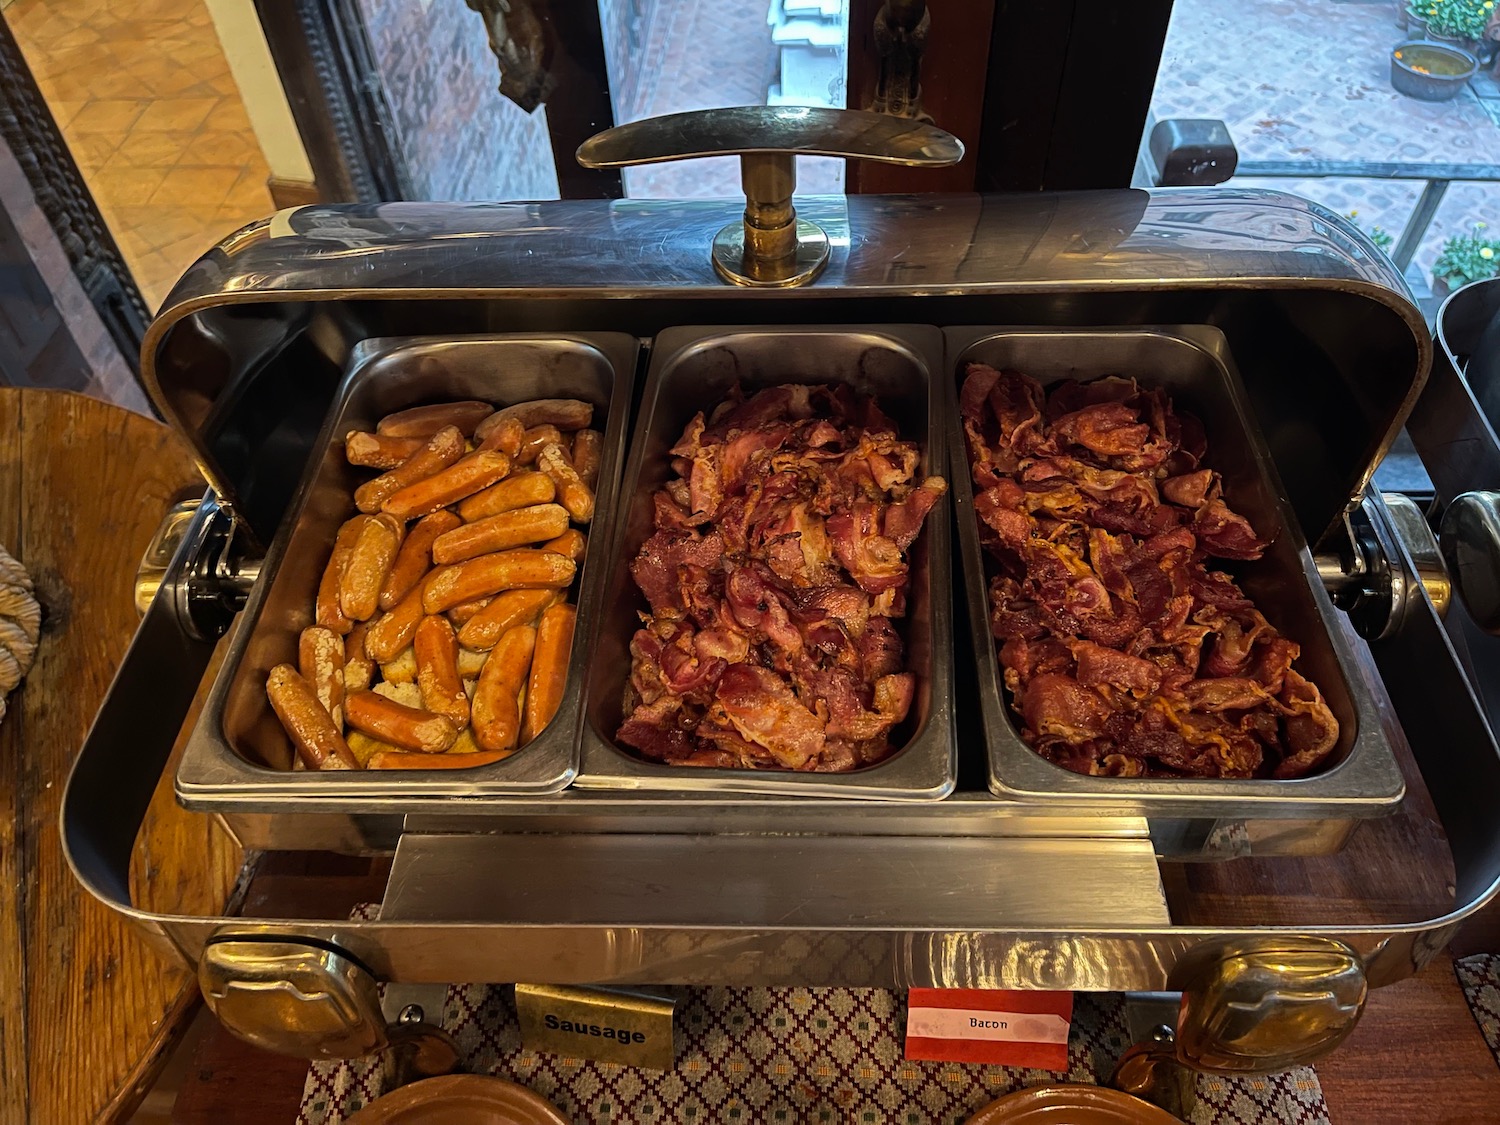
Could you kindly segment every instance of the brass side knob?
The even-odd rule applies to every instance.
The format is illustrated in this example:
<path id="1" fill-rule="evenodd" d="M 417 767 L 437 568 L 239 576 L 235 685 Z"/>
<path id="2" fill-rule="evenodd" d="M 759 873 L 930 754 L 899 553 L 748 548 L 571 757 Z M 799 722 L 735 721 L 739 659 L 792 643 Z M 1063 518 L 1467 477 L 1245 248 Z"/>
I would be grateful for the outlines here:
<path id="1" fill-rule="evenodd" d="M 797 217 L 792 200 L 796 183 L 795 156 L 816 155 L 862 159 L 912 166 L 939 167 L 959 162 L 964 146 L 955 136 L 928 124 L 872 112 L 789 106 L 751 106 L 698 111 L 651 118 L 605 130 L 581 144 L 576 157 L 587 168 L 621 167 L 718 155 L 739 155 L 746 202 L 743 223 L 726 225 L 714 238 L 710 254 L 717 274 L 733 284 L 756 287 L 787 287 L 805 284 L 817 276 L 829 260 L 829 237 L 818 225 Z"/>
<path id="2" fill-rule="evenodd" d="M 1205 943 L 1188 952 L 1173 969 L 1168 987 L 1183 993 L 1175 1037 L 1175 1055 L 1180 1062 L 1200 1071 L 1235 1074 L 1265 1074 L 1309 1063 L 1339 1045 L 1358 1022 L 1368 991 L 1361 958 L 1340 941 L 1308 935 Z"/>
<path id="3" fill-rule="evenodd" d="M 315 1060 L 352 1058 L 380 1053 L 388 1085 L 398 1085 L 413 1078 L 448 1073 L 456 1068 L 461 1058 L 452 1036 L 430 1020 L 418 1004 L 406 1005 L 392 1022 L 385 1018 L 376 979 L 353 959 L 336 950 L 291 939 L 280 940 L 227 937 L 206 944 L 199 962 L 199 984 L 208 1007 L 227 1029 L 248 1042 L 274 1052 Z"/>
<path id="4" fill-rule="evenodd" d="M 352 1058 L 373 1053 L 387 1046 L 386 1027 L 374 977 L 353 960 L 334 951 L 293 941 L 221 940 L 206 945 L 199 962 L 199 984 L 208 1007 L 229 1030 L 246 1041 L 273 1052 L 314 1059 Z"/>

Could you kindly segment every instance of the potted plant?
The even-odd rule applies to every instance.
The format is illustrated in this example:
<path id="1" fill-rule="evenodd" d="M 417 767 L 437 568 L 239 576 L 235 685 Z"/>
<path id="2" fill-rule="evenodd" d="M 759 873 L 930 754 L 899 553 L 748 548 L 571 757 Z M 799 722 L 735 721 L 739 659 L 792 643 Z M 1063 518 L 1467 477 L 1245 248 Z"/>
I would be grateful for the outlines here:
<path id="1" fill-rule="evenodd" d="M 1469 234 L 1452 236 L 1444 242 L 1439 256 L 1432 266 L 1434 295 L 1442 297 L 1455 290 L 1473 282 L 1497 276 L 1500 272 L 1500 240 L 1486 239 L 1482 233 L 1487 229 L 1485 222 L 1476 222 Z"/>
<path id="2" fill-rule="evenodd" d="M 1453 43 L 1472 52 L 1478 47 L 1486 26 L 1495 10 L 1495 0 L 1429 0 L 1427 19 L 1427 36 L 1436 40 Z"/>

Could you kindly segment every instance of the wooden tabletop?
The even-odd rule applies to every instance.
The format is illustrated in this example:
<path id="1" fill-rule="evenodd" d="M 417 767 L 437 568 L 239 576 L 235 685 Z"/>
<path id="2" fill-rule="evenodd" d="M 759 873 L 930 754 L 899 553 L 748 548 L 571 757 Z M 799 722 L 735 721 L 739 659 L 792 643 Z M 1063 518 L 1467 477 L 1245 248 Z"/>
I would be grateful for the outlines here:
<path id="1" fill-rule="evenodd" d="M 137 624 L 132 585 L 137 564 L 169 503 L 204 487 L 185 446 L 165 425 L 98 400 L 50 390 L 0 388 L 0 542 L 30 570 L 45 614 L 36 662 L 0 724 L 0 978 L 0 1121 L 66 1123 L 121 1120 L 197 1001 L 196 985 L 186 970 L 159 959 L 122 920 L 87 896 L 66 868 L 58 828 L 60 801 L 69 768 Z M 232 846 L 210 819 L 183 814 L 171 799 L 169 769 L 138 840 L 133 883 L 138 897 L 210 904 L 221 900 L 238 862 Z"/>

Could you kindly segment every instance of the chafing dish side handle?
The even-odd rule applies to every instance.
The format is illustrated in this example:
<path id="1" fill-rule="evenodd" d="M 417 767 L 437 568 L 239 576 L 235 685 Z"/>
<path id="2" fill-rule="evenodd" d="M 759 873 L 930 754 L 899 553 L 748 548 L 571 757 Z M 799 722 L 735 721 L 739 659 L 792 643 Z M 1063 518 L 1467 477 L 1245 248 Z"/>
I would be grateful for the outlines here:
<path id="1" fill-rule="evenodd" d="M 184 626 L 177 591 L 195 564 L 206 537 L 202 532 L 210 522 L 223 519 L 216 504 L 205 500 L 168 567 L 117 672 L 70 773 L 62 804 L 61 829 L 65 855 L 76 877 L 91 893 L 107 902 L 130 903 L 129 862 L 133 844 L 167 760 L 214 651 L 217 635 Z"/>

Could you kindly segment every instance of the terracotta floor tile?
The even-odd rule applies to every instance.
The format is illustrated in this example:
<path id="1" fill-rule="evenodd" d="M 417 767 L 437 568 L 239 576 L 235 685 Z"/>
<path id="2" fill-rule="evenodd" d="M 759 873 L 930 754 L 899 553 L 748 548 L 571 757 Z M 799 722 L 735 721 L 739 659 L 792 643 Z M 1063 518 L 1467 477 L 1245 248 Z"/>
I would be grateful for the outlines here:
<path id="1" fill-rule="evenodd" d="M 88 25 L 76 25 L 73 29 L 57 37 L 50 45 L 52 51 L 57 52 L 85 46 L 91 46 L 100 42 L 100 34 L 98 30 Z"/>
<path id="2" fill-rule="evenodd" d="M 37 75 L 37 83 L 43 95 L 47 100 L 58 99 L 87 101 L 92 98 L 92 76 L 86 68 L 82 70 L 70 70 L 54 75 Z"/>
<path id="3" fill-rule="evenodd" d="M 190 134 L 133 130 L 122 139 L 111 161 L 134 166 L 157 166 L 170 167 L 179 163 Z"/>
<path id="4" fill-rule="evenodd" d="M 109 134 L 118 138 L 128 132 L 147 107 L 142 102 L 132 99 L 99 99 L 90 102 L 80 109 L 69 124 L 69 132 L 80 135 Z"/>
<path id="5" fill-rule="evenodd" d="M 90 170 L 99 168 L 112 157 L 117 150 L 120 138 L 117 134 L 104 133 L 92 134 L 82 134 L 74 132 L 71 127 L 64 134 L 75 161 L 86 173 Z"/>
<path id="6" fill-rule="evenodd" d="M 196 207 L 215 207 L 221 205 L 241 174 L 238 167 L 175 168 L 160 185 L 149 201 L 154 204 L 187 202 Z"/>
<path id="7" fill-rule="evenodd" d="M 153 74 L 149 65 L 137 63 L 132 66 L 133 75 L 140 75 L 138 81 L 154 97 L 162 99 L 193 99 L 204 97 L 196 89 L 205 85 L 205 77 L 188 68 L 176 66 L 158 69 Z M 210 98 L 217 96 L 218 91 L 214 90 L 209 93 Z"/>
<path id="8" fill-rule="evenodd" d="M 97 194 L 126 203 L 143 202 L 149 201 L 166 180 L 169 170 L 158 167 L 121 167 L 112 169 L 102 169 L 87 176 L 91 190 Z"/>
<path id="9" fill-rule="evenodd" d="M 222 204 L 225 208 L 237 209 L 248 221 L 271 214 L 275 210 L 267 184 L 268 172 L 263 163 L 258 167 L 251 167 L 244 170 L 236 183 L 226 195 Z"/>
<path id="10" fill-rule="evenodd" d="M 47 103 L 56 123 L 60 129 L 65 127 L 82 107 L 88 103 L 86 99 L 71 100 L 65 99 L 51 99 Z"/>
<path id="11" fill-rule="evenodd" d="M 236 165 L 247 166 L 253 163 L 263 163 L 263 158 L 252 134 L 217 129 L 217 120 L 209 119 L 206 129 L 194 135 L 178 161 L 181 166 L 212 165 Z"/>
<path id="12" fill-rule="evenodd" d="M 237 95 L 223 98 L 218 108 L 214 111 L 212 119 L 214 128 L 230 131 L 251 132 L 252 129 L 249 118 L 240 99 Z"/>
<path id="13" fill-rule="evenodd" d="M 213 99 L 165 99 L 150 102 L 140 116 L 137 127 L 148 130 L 169 131 L 192 130 L 201 127 L 219 103 Z"/>

